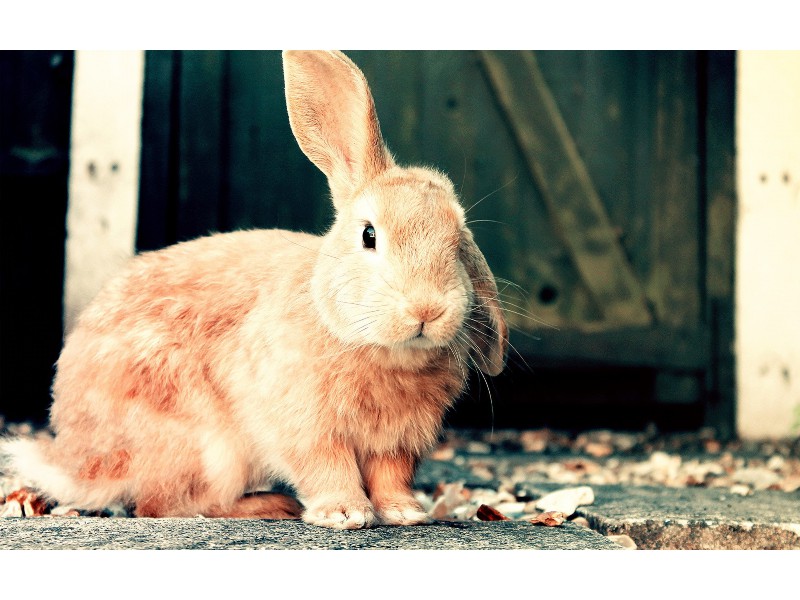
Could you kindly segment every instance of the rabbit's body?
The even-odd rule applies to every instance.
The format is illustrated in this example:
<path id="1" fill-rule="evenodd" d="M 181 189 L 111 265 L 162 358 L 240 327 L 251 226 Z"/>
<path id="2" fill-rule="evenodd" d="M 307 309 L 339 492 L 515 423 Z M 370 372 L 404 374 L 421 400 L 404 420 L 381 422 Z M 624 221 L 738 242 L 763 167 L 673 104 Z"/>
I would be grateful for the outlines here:
<path id="1" fill-rule="evenodd" d="M 463 372 L 452 354 L 438 350 L 406 360 L 389 350 L 359 346 L 348 350 L 320 324 L 311 296 L 308 276 L 320 242 L 318 237 L 286 231 L 270 230 L 219 234 L 140 256 L 87 308 L 65 346 L 58 364 L 51 423 L 57 437 L 46 453 L 49 461 L 66 475 L 67 490 L 53 490 L 57 499 L 89 508 L 100 508 L 112 502 L 135 503 L 140 516 L 191 515 L 206 512 L 214 505 L 230 506 L 249 489 L 264 486 L 271 476 L 295 483 L 310 463 L 338 460 L 336 452 L 351 455 L 361 465 L 372 456 L 402 453 L 418 456 L 433 444 L 442 415 L 463 384 Z"/>
<path id="2" fill-rule="evenodd" d="M 294 53 L 287 56 L 287 95 L 293 129 L 303 150 L 329 176 L 338 218 L 322 237 L 280 230 L 262 230 L 217 234 L 139 256 L 85 309 L 59 357 L 51 416 L 53 441 L 10 440 L 2 445 L 13 469 L 57 501 L 95 510 L 116 501 L 132 504 L 138 516 L 223 516 L 298 517 L 302 507 L 282 495 L 243 496 L 275 479 L 290 483 L 305 506 L 303 518 L 310 523 L 341 528 L 426 522 L 427 517 L 410 492 L 417 461 L 436 441 L 444 413 L 463 389 L 470 359 L 491 375 L 502 369 L 507 335 L 493 279 L 467 228 L 449 179 L 431 170 L 398 168 L 383 147 L 366 82 L 345 56 L 335 53 Z M 318 81 L 347 89 L 313 96 L 325 99 L 317 106 L 307 90 L 321 85 Z M 325 123 L 325 119 L 342 120 L 345 111 L 349 126 Z M 338 93 L 341 106 L 331 118 Z"/>

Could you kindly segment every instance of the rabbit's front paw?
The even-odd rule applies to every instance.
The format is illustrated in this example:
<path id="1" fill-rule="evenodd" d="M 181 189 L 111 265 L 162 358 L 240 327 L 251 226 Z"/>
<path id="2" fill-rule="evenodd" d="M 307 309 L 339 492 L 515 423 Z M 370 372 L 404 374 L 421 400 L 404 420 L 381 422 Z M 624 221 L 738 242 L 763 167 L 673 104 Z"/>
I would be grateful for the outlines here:
<path id="1" fill-rule="evenodd" d="M 433 523 L 433 521 L 418 502 L 412 498 L 402 498 L 384 502 L 376 503 L 377 510 L 382 523 L 388 525 L 409 525 L 428 524 Z"/>
<path id="2" fill-rule="evenodd" d="M 336 529 L 357 529 L 373 527 L 378 521 L 371 503 L 365 500 L 348 502 L 331 502 L 311 503 L 303 515 L 303 520 L 309 524 Z"/>

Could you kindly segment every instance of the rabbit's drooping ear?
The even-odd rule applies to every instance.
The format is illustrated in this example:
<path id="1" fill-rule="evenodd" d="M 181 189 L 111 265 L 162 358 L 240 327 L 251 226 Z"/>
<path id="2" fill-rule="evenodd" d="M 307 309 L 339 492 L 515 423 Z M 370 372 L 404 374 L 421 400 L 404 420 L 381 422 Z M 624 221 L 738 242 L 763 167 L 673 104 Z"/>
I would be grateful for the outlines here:
<path id="1" fill-rule="evenodd" d="M 383 142 L 372 96 L 364 75 L 350 59 L 338 51 L 283 51 L 283 60 L 286 98 L 290 124 L 295 137 L 306 156 L 327 176 L 335 204 L 350 199 L 356 191 L 374 177 L 394 164 Z"/>
<path id="2" fill-rule="evenodd" d="M 460 258 L 473 285 L 475 296 L 474 305 L 468 318 L 470 327 L 468 327 L 477 364 L 481 371 L 492 376 L 499 374 L 503 370 L 508 344 L 508 330 L 504 315 L 498 299 L 498 293 L 495 280 L 483 255 L 473 240 L 472 233 L 464 229 L 459 249 Z"/>

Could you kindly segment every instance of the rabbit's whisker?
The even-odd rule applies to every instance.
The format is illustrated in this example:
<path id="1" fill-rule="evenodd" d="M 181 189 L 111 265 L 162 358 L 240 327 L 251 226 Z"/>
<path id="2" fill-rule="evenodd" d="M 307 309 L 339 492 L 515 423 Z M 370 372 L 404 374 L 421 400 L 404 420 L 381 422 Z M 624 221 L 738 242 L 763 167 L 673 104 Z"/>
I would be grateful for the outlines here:
<path id="1" fill-rule="evenodd" d="M 288 238 L 281 230 L 278 230 L 280 235 L 284 240 L 297 246 L 305 249 L 311 252 L 314 252 L 336 260 L 341 260 L 340 257 L 335 256 L 325 253 L 318 249 L 310 248 L 306 246 Z"/>
<path id="2" fill-rule="evenodd" d="M 477 223 L 490 223 L 502 225 L 507 227 L 509 226 L 507 223 L 495 220 L 489 219 L 477 219 L 471 220 L 466 222 L 466 225 L 471 226 Z"/>
<path id="3" fill-rule="evenodd" d="M 468 358 L 483 381 L 489 395 L 492 429 L 493 433 L 495 416 L 494 410 L 493 399 L 490 387 L 488 381 L 476 361 L 474 357 L 468 354 Z M 464 331 L 459 332 L 464 338 L 464 342 L 479 356 L 485 359 L 479 349 L 475 345 L 474 343 Z"/>
<path id="4" fill-rule="evenodd" d="M 516 176 L 498 188 L 484 196 L 465 210 L 466 215 L 474 208 L 488 198 L 510 185 L 516 181 L 517 177 Z"/>

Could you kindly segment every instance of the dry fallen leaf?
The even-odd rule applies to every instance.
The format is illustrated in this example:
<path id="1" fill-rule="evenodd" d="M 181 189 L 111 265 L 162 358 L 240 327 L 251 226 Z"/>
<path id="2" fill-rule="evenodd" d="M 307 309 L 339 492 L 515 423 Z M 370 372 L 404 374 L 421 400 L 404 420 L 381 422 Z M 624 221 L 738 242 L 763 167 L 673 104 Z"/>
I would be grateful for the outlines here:
<path id="1" fill-rule="evenodd" d="M 499 511 L 485 504 L 481 504 L 477 511 L 477 516 L 480 520 L 485 521 L 498 521 L 511 520 L 504 515 Z"/>
<path id="2" fill-rule="evenodd" d="M 435 501 L 429 513 L 432 518 L 436 520 L 443 520 L 452 519 L 455 509 L 465 504 L 469 499 L 471 495 L 470 491 L 464 488 L 462 482 L 458 482 L 451 484 L 439 484 L 434 495 Z"/>
<path id="3" fill-rule="evenodd" d="M 593 474 L 598 472 L 602 469 L 596 462 L 582 459 L 572 459 L 570 460 L 566 460 L 562 463 L 565 469 L 569 471 L 584 474 Z"/>
<path id="4" fill-rule="evenodd" d="M 454 499 L 458 494 L 465 500 L 469 500 L 471 496 L 470 490 L 465 488 L 461 482 L 449 483 L 439 482 L 434 491 L 432 496 L 432 500 L 435 501 L 445 494 L 450 498 Z"/>
<path id="5" fill-rule="evenodd" d="M 782 491 L 787 492 L 793 492 L 800 489 L 800 475 L 788 475 L 779 485 Z"/>
<path id="6" fill-rule="evenodd" d="M 683 482 L 685 486 L 690 487 L 701 487 L 705 485 L 705 481 L 699 478 L 693 474 L 688 474 L 690 475 L 686 476 Z"/>
<path id="7" fill-rule="evenodd" d="M 444 483 L 440 482 L 439 482 L 433 492 L 431 497 L 434 502 L 440 498 L 443 494 L 444 493 L 445 487 Z"/>
<path id="8" fill-rule="evenodd" d="M 565 513 L 557 511 L 550 511 L 539 514 L 530 521 L 533 525 L 543 525 L 551 527 L 559 526 L 563 523 L 567 516 Z"/>

